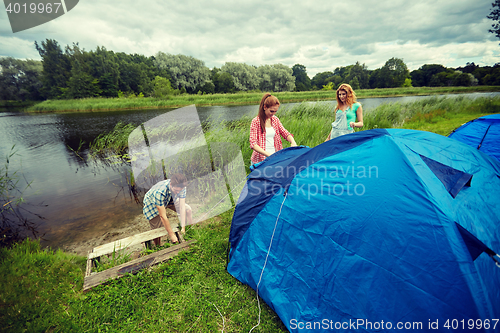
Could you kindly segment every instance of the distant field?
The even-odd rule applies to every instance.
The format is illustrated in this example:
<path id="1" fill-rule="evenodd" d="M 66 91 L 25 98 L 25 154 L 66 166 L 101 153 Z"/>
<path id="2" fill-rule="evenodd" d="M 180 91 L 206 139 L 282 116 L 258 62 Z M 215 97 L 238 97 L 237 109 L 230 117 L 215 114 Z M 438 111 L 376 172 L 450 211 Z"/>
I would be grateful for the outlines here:
<path id="1" fill-rule="evenodd" d="M 172 96 L 166 99 L 161 99 L 150 97 L 112 98 L 90 98 L 71 100 L 47 100 L 26 108 L 27 112 L 53 112 L 76 111 L 107 111 L 112 110 L 135 109 L 175 108 L 194 104 L 198 106 L 221 105 L 240 105 L 259 104 L 263 93 L 261 92 L 241 92 L 233 94 L 182 95 Z M 421 87 L 399 88 L 373 89 L 366 89 L 356 90 L 357 98 L 425 95 L 469 93 L 476 92 L 491 92 L 500 91 L 500 86 L 477 86 L 473 87 Z M 331 90 L 327 91 L 320 90 L 321 91 L 287 92 L 272 93 L 279 98 L 282 103 L 293 102 L 310 101 L 335 100 L 335 92 Z"/>

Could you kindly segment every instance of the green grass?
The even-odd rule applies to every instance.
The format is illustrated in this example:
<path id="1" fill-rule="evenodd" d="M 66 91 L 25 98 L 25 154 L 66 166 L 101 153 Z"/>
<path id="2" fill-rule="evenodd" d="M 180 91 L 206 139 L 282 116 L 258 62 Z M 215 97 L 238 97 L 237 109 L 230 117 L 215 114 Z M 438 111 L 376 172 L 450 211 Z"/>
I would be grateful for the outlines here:
<path id="1" fill-rule="evenodd" d="M 91 143 L 90 142 L 89 148 L 92 154 L 105 155 L 111 152 L 114 154 L 120 154 L 124 152 L 128 146 L 128 140 L 129 136 L 136 127 L 132 124 L 124 124 L 120 122 L 115 125 L 114 129 L 110 132 L 101 134 Z"/>
<path id="2" fill-rule="evenodd" d="M 488 98 L 479 98 L 473 99 L 461 96 L 453 98 L 433 97 L 410 103 L 403 104 L 399 103 L 385 104 L 378 107 L 364 117 L 364 130 L 375 128 L 402 128 L 428 131 L 447 136 L 452 131 L 466 122 L 481 116 L 493 113 L 500 113 L 500 97 Z"/>
<path id="3" fill-rule="evenodd" d="M 476 118 L 490 114 L 491 113 L 479 113 L 475 114 L 461 113 L 457 113 L 452 115 L 449 114 L 445 116 L 437 115 L 431 119 L 427 121 L 422 121 L 418 120 L 412 121 L 404 125 L 404 128 L 411 129 L 417 129 L 421 130 L 435 133 L 447 136 L 455 129 L 468 122 Z"/>
<path id="4" fill-rule="evenodd" d="M 226 270 L 229 233 L 233 209 L 216 217 L 188 229 L 186 239 L 197 239 L 191 250 L 184 252 L 165 263 L 133 275 L 128 275 L 95 288 L 86 293 L 82 292 L 85 258 L 72 256 L 59 251 L 41 250 L 38 242 L 26 241 L 15 246 L 9 250 L 0 248 L 0 332 L 219 332 L 248 332 L 259 320 L 256 294 L 254 290 L 233 278 Z M 431 98 L 412 103 L 383 105 L 366 115 L 365 128 L 398 127 L 428 130 L 441 134 L 446 134 L 463 123 L 485 114 L 500 112 L 500 98 Z M 304 144 L 312 147 L 323 142 L 328 133 L 333 117 L 332 109 L 324 103 L 302 103 L 292 107 L 279 109 L 278 115 L 287 129 L 294 134 L 298 144 Z M 236 143 L 242 149 L 244 160 L 248 163 L 251 152 L 248 141 L 250 119 L 246 118 L 235 122 L 213 124 L 205 129 L 208 142 L 224 141 Z M 261 325 L 252 332 L 286 332 L 286 328 L 277 316 L 268 306 L 262 303 Z"/>
<path id="5" fill-rule="evenodd" d="M 258 307 L 255 291 L 239 282 L 226 272 L 226 258 L 232 210 L 218 217 L 189 229 L 187 238 L 197 239 L 191 250 L 182 253 L 165 263 L 134 275 L 130 274 L 84 293 L 81 291 L 84 271 L 85 258 L 71 256 L 58 252 L 40 250 L 38 242 L 26 241 L 10 250 L 2 250 L 1 268 L 0 330 L 4 332 L 153 332 L 220 332 L 224 326 L 224 332 L 248 332 L 258 321 Z M 286 332 L 286 328 L 277 316 L 268 306 L 261 302 L 261 324 L 253 332 Z"/>
<path id="6" fill-rule="evenodd" d="M 111 254 L 107 256 L 102 256 L 99 261 L 96 261 L 96 268 L 92 271 L 96 272 L 100 272 L 122 264 L 127 262 L 132 259 L 131 253 L 126 249 L 115 251 L 114 249 Z"/>
<path id="7" fill-rule="evenodd" d="M 176 108 L 194 104 L 198 106 L 221 105 L 259 105 L 263 92 L 241 92 L 233 94 L 182 95 L 172 96 L 166 99 L 162 99 L 150 97 L 120 98 L 91 98 L 68 100 L 49 100 L 38 103 L 25 109 L 29 112 L 54 112 L 77 111 L 101 111 L 135 109 Z M 419 95 L 450 94 L 460 93 L 483 92 L 489 92 L 500 91 L 500 86 L 477 86 L 473 87 L 421 87 L 399 88 L 373 89 L 361 89 L 356 91 L 357 98 Z M 317 91 L 293 92 L 278 92 L 273 94 L 277 96 L 282 103 L 309 101 L 335 100 L 335 91 Z"/>
<path id="8" fill-rule="evenodd" d="M 43 332 L 52 327 L 57 327 L 67 317 L 71 302 L 78 298 L 82 291 L 85 258 L 75 256 L 59 251 L 41 250 L 38 241 L 28 240 L 15 244 L 12 249 L 0 248 L 0 330 L 4 332 Z"/>
<path id="9" fill-rule="evenodd" d="M 364 115 L 364 127 L 355 131 L 377 128 L 402 128 L 424 130 L 446 135 L 459 126 L 468 121 L 487 114 L 500 113 L 500 97 L 488 98 L 487 97 L 474 99 L 460 96 L 451 98 L 441 97 L 431 97 L 408 103 L 396 103 L 382 104 Z M 281 107 L 277 114 L 286 129 L 293 134 L 297 144 L 313 147 L 324 142 L 330 130 L 335 117 L 330 103 L 318 102 L 316 103 L 302 103 L 289 107 Z M 227 124 L 219 125 L 207 131 L 206 135 L 208 143 L 220 141 L 233 142 L 240 146 L 245 163 L 249 161 L 252 151 L 248 144 L 250 118 L 246 118 Z M 284 147 L 288 147 L 289 143 L 284 140 Z"/>
<path id="10" fill-rule="evenodd" d="M 500 113 L 500 97 L 469 98 L 461 96 L 450 98 L 433 96 L 413 102 L 405 103 L 389 103 L 380 105 L 364 115 L 364 126 L 362 130 L 367 130 L 375 128 L 400 128 L 417 129 L 435 132 L 442 135 L 446 135 L 453 130 L 469 120 L 491 113 Z M 335 117 L 332 108 L 331 103 L 319 101 L 314 103 L 306 102 L 280 108 L 277 115 L 287 130 L 293 134 L 297 144 L 313 147 L 324 142 L 329 132 Z M 249 135 L 250 117 L 244 117 L 239 120 L 228 122 L 215 122 L 204 124 L 205 137 L 208 143 L 219 142 L 228 142 L 236 144 L 241 150 L 244 162 L 248 165 L 252 152 L 249 146 Z M 128 125 L 118 124 L 115 130 L 98 138 L 99 143 L 91 143 L 91 148 L 99 146 L 102 151 L 108 151 L 112 154 L 125 152 L 127 142 L 124 138 L 129 134 L 132 127 Z M 284 147 L 290 147 L 289 143 L 284 140 Z M 116 141 L 108 138 L 122 138 Z M 115 145 L 114 141 L 123 143 Z"/>
<path id="11" fill-rule="evenodd" d="M 0 100 L 0 109 L 5 108 L 24 108 L 32 106 L 38 102 L 34 101 L 16 101 L 4 100 Z"/>

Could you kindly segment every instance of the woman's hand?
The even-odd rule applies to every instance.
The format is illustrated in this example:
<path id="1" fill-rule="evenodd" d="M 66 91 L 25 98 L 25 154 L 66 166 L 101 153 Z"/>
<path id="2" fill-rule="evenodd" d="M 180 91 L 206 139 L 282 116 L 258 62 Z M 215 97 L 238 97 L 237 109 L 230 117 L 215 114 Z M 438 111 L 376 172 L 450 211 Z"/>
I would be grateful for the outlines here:
<path id="1" fill-rule="evenodd" d="M 260 147 L 259 145 L 255 144 L 252 149 L 258 153 L 259 153 L 267 157 L 269 157 L 271 154 Z"/>

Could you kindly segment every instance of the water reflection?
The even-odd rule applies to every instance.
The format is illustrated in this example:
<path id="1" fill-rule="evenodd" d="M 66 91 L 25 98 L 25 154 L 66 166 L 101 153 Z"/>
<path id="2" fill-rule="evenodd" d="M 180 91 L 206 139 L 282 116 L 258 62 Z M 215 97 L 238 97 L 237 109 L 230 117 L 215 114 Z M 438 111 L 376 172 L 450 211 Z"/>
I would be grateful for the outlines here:
<path id="1" fill-rule="evenodd" d="M 136 198 L 129 191 L 130 165 L 122 160 L 93 159 L 88 156 L 88 146 L 79 147 L 82 141 L 91 142 L 101 133 L 110 132 L 119 121 L 139 124 L 168 110 L 150 110 L 152 111 L 104 113 L 27 114 L 18 112 L 0 112 L 0 155 L 2 164 L 13 145 L 17 153 L 10 159 L 10 170 L 17 170 L 29 182 L 33 181 L 31 187 L 26 190 L 23 196 L 29 203 L 33 213 L 46 218 L 40 222 L 39 231 L 45 234 L 46 241 L 42 243 L 58 246 L 74 239 L 81 238 L 81 232 L 101 232 L 102 228 L 119 225 L 135 214 L 140 213 L 140 208 L 135 204 Z"/>

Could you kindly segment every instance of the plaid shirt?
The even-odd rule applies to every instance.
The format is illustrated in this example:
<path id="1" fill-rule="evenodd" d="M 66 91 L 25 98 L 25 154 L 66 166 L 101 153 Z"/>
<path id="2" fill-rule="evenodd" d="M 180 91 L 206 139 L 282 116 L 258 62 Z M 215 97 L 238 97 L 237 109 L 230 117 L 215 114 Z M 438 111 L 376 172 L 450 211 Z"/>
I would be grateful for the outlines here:
<path id="1" fill-rule="evenodd" d="M 172 194 L 170 190 L 170 179 L 166 179 L 168 180 L 161 181 L 154 185 L 145 195 L 143 202 L 143 213 L 148 220 L 150 220 L 159 215 L 158 210 L 156 206 L 167 206 L 167 205 L 172 197 Z M 186 198 L 186 188 L 183 188 L 178 194 L 173 196 L 173 202 L 179 198 Z"/>
<path id="2" fill-rule="evenodd" d="M 266 132 L 262 133 L 259 116 L 257 116 L 252 120 L 250 128 L 250 146 L 253 150 L 254 145 L 257 145 L 264 150 L 266 150 Z M 276 116 L 271 116 L 271 125 L 274 129 L 276 134 L 278 133 L 286 139 L 291 134 L 284 128 L 280 121 Z M 253 164 L 263 161 L 267 157 L 255 151 L 253 151 L 251 158 Z M 283 150 L 283 146 L 279 135 L 274 135 L 274 143 L 275 151 Z"/>

